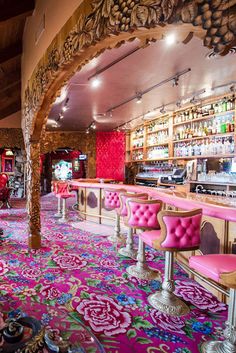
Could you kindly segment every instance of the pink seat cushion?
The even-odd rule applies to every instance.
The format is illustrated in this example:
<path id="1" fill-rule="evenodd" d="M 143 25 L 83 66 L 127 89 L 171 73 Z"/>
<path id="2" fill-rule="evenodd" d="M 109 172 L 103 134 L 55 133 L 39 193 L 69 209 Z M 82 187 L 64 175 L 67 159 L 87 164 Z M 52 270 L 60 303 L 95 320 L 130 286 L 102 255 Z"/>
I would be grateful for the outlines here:
<path id="1" fill-rule="evenodd" d="M 208 255 L 202 255 L 194 256 L 190 257 L 189 262 L 190 267 L 194 269 L 201 274 L 202 274 L 207 277 L 218 282 L 220 281 L 220 275 L 223 273 L 227 273 L 231 272 L 236 271 L 236 255 L 234 254 L 210 254 Z"/>
<path id="2" fill-rule="evenodd" d="M 152 247 L 153 247 L 154 241 L 160 237 L 161 231 L 159 230 L 152 230 L 150 231 L 146 231 L 138 235 L 140 236 L 140 237 L 143 241 L 145 243 Z"/>
<path id="3" fill-rule="evenodd" d="M 66 198 L 74 197 L 74 195 L 73 194 L 65 193 L 60 193 L 55 195 L 57 196 L 56 197 L 61 198 L 68 199 Z"/>

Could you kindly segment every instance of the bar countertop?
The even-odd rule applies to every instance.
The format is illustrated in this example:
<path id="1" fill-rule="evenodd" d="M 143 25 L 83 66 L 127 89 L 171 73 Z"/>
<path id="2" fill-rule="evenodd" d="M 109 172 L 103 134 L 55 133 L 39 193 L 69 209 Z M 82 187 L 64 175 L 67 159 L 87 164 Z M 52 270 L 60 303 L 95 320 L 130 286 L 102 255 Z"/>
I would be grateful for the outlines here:
<path id="1" fill-rule="evenodd" d="M 202 208 L 203 214 L 209 216 L 225 220 L 230 221 L 236 222 L 236 199 L 227 197 L 216 196 L 192 193 L 179 192 L 174 190 L 158 188 L 154 188 L 143 186 L 132 185 L 122 184 L 108 184 L 98 183 L 82 182 L 74 180 L 68 181 L 73 187 L 92 188 L 98 188 L 102 189 L 107 188 L 118 189 L 122 188 L 127 190 L 127 192 L 145 192 L 149 194 L 152 198 L 161 200 L 165 203 L 185 210 L 189 210 L 195 208 Z"/>

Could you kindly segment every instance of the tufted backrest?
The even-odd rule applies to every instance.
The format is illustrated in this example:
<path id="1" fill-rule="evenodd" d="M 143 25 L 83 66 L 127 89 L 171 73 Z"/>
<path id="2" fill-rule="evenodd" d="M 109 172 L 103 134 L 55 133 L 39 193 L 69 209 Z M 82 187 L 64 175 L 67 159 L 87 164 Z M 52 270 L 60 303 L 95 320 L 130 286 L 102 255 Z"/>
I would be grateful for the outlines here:
<path id="1" fill-rule="evenodd" d="M 120 216 L 125 217 L 129 214 L 128 213 L 127 204 L 126 204 L 128 199 L 133 198 L 137 199 L 135 198 L 146 200 L 148 200 L 148 194 L 144 193 L 120 193 L 119 196 L 120 201 L 120 205 L 119 212 Z"/>
<path id="2" fill-rule="evenodd" d="M 128 214 L 126 222 L 125 220 L 126 225 L 133 228 L 148 229 L 159 229 L 160 227 L 157 217 L 158 214 L 162 207 L 162 201 L 158 200 L 148 200 L 132 199 L 128 199 L 126 203 L 127 204 Z"/>
<path id="3" fill-rule="evenodd" d="M 104 204 L 107 209 L 115 209 L 120 207 L 119 193 L 123 193 L 127 191 L 124 189 L 104 189 L 105 200 Z"/>
<path id="4" fill-rule="evenodd" d="M 198 248 L 200 244 L 200 233 L 201 227 L 202 209 L 196 209 L 191 211 L 164 211 L 159 214 L 159 221 L 161 226 L 162 234 L 161 248 L 170 249 L 187 249 Z"/>
<path id="5" fill-rule="evenodd" d="M 56 193 L 59 194 L 68 194 L 69 192 L 69 184 L 66 182 L 58 182 L 56 185 Z"/>

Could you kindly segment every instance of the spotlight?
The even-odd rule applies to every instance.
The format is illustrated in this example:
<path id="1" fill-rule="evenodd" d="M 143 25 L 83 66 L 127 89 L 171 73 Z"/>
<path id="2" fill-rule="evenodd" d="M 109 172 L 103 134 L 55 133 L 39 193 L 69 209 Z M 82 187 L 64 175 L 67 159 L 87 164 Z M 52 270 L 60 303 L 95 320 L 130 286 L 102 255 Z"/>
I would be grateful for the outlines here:
<path id="1" fill-rule="evenodd" d="M 91 126 L 92 129 L 96 129 L 96 125 L 93 123 Z"/>
<path id="2" fill-rule="evenodd" d="M 59 116 L 59 120 L 63 119 L 64 117 L 62 113 L 60 113 Z"/>
<path id="3" fill-rule="evenodd" d="M 89 134 L 89 129 L 86 129 L 86 134 Z"/>
<path id="4" fill-rule="evenodd" d="M 163 105 L 161 109 L 160 108 L 160 113 L 163 114 L 167 113 L 166 112 L 165 108 L 164 107 Z"/>
<path id="5" fill-rule="evenodd" d="M 140 94 L 139 93 L 136 97 L 136 103 L 139 104 L 142 102 L 142 95 Z"/>
<path id="6" fill-rule="evenodd" d="M 196 97 L 192 97 L 190 100 L 190 103 L 194 105 L 198 103 L 198 99 Z"/>
<path id="7" fill-rule="evenodd" d="M 173 79 L 172 86 L 174 87 L 178 86 L 179 82 L 179 77 L 177 76 Z"/>
<path id="8" fill-rule="evenodd" d="M 181 101 L 177 101 L 176 104 L 177 107 L 180 108 L 182 107 Z"/>
<path id="9" fill-rule="evenodd" d="M 101 81 L 96 75 L 96 77 L 92 79 L 91 84 L 92 88 L 96 88 L 100 86 L 101 82 Z"/>
<path id="10" fill-rule="evenodd" d="M 68 109 L 67 106 L 63 106 L 62 111 L 64 112 Z"/>
<path id="11" fill-rule="evenodd" d="M 171 45 L 175 43 L 176 39 L 176 37 L 174 33 L 170 33 L 172 34 L 168 34 L 165 38 L 165 40 L 167 45 Z"/>

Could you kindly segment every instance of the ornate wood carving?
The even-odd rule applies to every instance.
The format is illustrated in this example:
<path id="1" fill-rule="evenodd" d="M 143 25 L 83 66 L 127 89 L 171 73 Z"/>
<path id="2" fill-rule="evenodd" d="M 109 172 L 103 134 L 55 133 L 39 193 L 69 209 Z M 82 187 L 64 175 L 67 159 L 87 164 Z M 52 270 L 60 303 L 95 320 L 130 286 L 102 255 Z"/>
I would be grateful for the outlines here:
<path id="1" fill-rule="evenodd" d="M 31 142 L 31 143 L 27 145 L 26 151 L 27 155 L 27 209 L 29 217 L 29 234 L 30 232 L 29 240 L 29 244 L 30 248 L 37 249 L 41 247 L 41 240 L 40 231 L 41 227 L 40 216 L 40 144 Z"/>
<path id="2" fill-rule="evenodd" d="M 79 150 L 84 154 L 88 154 L 87 173 L 87 178 L 94 178 L 96 175 L 96 134 L 92 132 L 88 134 L 77 132 L 46 132 L 41 141 L 41 153 L 48 153 L 54 151 L 58 148 L 69 147 L 74 149 Z"/>
<path id="3" fill-rule="evenodd" d="M 22 127 L 26 144 L 28 144 L 33 135 L 34 141 L 39 141 L 47 119 L 48 112 L 57 92 L 69 79 L 75 70 L 81 67 L 88 61 L 108 48 L 119 46 L 126 40 L 132 40 L 136 38 L 142 38 L 143 29 L 150 29 L 150 39 L 156 39 L 158 30 L 163 32 L 169 25 L 177 23 L 190 24 L 185 29 L 188 33 L 192 32 L 204 39 L 204 45 L 224 55 L 236 42 L 235 38 L 236 32 L 236 0 L 104 0 L 84 0 L 77 10 L 57 35 L 35 70 L 25 91 L 24 98 Z M 38 233 L 40 228 L 38 190 L 40 185 L 39 181 L 38 170 L 31 167 L 29 175 L 32 184 L 29 188 L 30 209 L 33 213 L 31 217 L 30 226 L 33 233 Z M 28 160 L 34 167 L 38 166 L 38 143 L 29 144 Z M 91 171 L 95 163 L 95 155 L 89 158 Z M 37 146 L 35 153 L 32 149 L 33 145 Z M 32 201 L 35 197 L 35 207 Z M 30 162 L 30 157 L 34 159 Z"/>
<path id="4" fill-rule="evenodd" d="M 37 111 L 42 103 L 45 93 L 57 74 L 66 64 L 70 63 L 73 57 L 83 53 L 85 49 L 95 45 L 110 36 L 127 32 L 131 33 L 137 29 L 142 28 L 151 28 L 159 26 L 165 26 L 176 23 L 188 23 L 193 25 L 192 30 L 196 27 L 202 29 L 204 40 L 204 45 L 214 49 L 217 52 L 224 54 L 235 44 L 236 26 L 236 0 L 225 1 L 221 0 L 132 0 L 92 0 L 83 2 L 78 11 L 78 19 L 63 41 L 58 40 L 59 34 L 50 47 L 47 55 L 37 67 L 29 85 L 25 91 L 24 104 L 24 121 L 23 126 L 26 140 L 31 136 L 36 111 Z M 119 43 L 119 38 L 115 40 Z"/>

